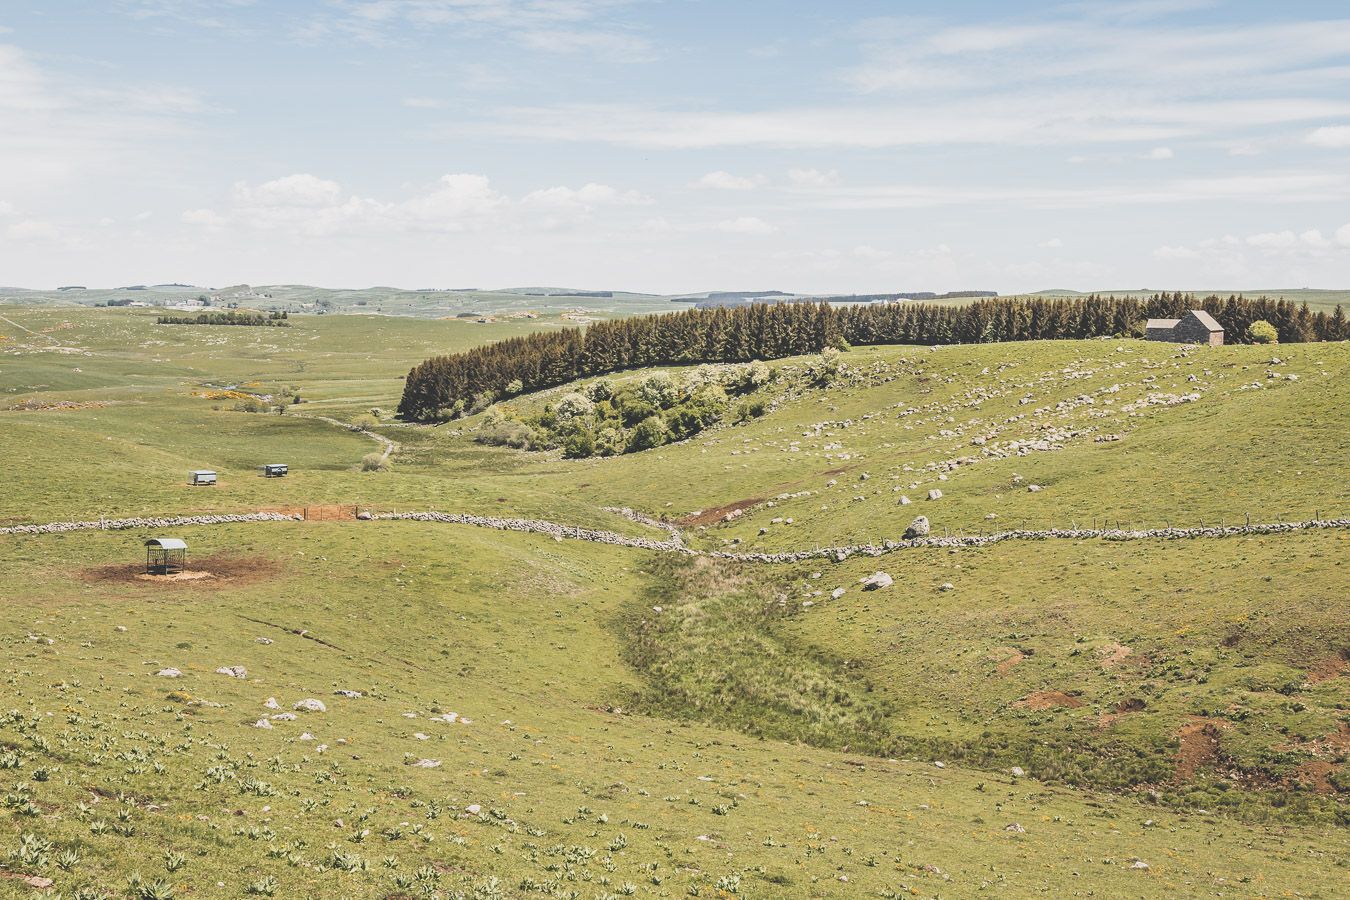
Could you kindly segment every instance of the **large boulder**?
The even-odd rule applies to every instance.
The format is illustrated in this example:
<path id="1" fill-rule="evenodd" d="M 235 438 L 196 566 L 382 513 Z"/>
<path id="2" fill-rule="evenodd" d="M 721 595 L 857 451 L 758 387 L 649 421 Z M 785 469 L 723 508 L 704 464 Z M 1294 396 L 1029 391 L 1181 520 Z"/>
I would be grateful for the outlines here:
<path id="1" fill-rule="evenodd" d="M 893 583 L 893 579 L 889 574 L 879 571 L 859 580 L 864 591 L 876 590 L 890 587 Z"/>
<path id="2" fill-rule="evenodd" d="M 911 539 L 930 535 L 931 527 L 928 518 L 925 516 L 917 516 L 903 534 L 906 539 Z"/>
<path id="3" fill-rule="evenodd" d="M 943 492 L 939 489 L 934 488 L 928 491 L 927 499 L 931 501 L 935 501 L 943 497 Z"/>

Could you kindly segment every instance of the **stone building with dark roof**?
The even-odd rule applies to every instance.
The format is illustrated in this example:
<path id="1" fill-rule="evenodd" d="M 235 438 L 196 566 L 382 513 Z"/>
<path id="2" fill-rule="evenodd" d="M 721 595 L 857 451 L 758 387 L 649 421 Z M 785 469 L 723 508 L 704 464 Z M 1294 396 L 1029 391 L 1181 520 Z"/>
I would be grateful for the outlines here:
<path id="1" fill-rule="evenodd" d="M 1212 346 L 1222 346 L 1224 342 L 1224 329 L 1210 314 L 1203 310 L 1190 310 L 1180 319 L 1149 319 L 1146 324 L 1145 339 L 1178 343 L 1194 343 Z"/>

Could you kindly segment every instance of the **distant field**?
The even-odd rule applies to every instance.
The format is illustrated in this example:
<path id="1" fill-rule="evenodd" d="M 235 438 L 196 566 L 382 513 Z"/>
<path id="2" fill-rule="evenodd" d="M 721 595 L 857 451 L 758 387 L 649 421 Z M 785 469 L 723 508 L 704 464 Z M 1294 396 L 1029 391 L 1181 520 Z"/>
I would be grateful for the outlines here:
<path id="1" fill-rule="evenodd" d="M 1216 295 L 1222 297 L 1237 295 L 1251 298 L 1266 297 L 1277 299 L 1282 298 L 1298 303 L 1306 302 L 1313 311 L 1325 310 L 1331 313 L 1339 304 L 1350 310 L 1350 290 L 1327 290 L 1303 288 L 1299 289 L 1221 289 L 1187 290 L 1182 292 L 1201 297 Z M 1176 291 L 1164 289 L 1148 289 L 1144 290 L 1103 290 L 1091 292 L 1062 291 L 1052 290 L 1017 296 L 1039 297 L 1065 297 L 1086 296 L 1090 293 L 1123 297 L 1147 298 L 1158 293 L 1172 293 Z"/>
<path id="2" fill-rule="evenodd" d="M 546 317 L 577 311 L 582 315 L 608 317 L 668 312 L 687 308 L 692 304 L 673 301 L 673 296 L 616 291 L 610 297 L 568 296 L 562 288 L 549 296 L 547 288 L 523 288 L 499 290 L 412 290 L 389 287 L 336 289 L 299 285 L 256 286 L 246 290 L 187 287 L 156 287 L 140 290 L 98 288 L 66 291 L 39 291 L 0 287 L 0 305 L 51 306 L 89 306 L 124 300 L 152 303 L 171 303 L 210 295 L 218 307 L 232 302 L 248 308 L 351 314 L 376 314 L 430 318 L 536 312 Z M 1202 298 L 1209 295 L 1284 298 L 1294 302 L 1307 302 L 1311 309 L 1331 311 L 1338 305 L 1350 306 L 1350 290 L 1300 289 L 1210 289 L 1182 291 Z M 1108 290 L 1088 291 L 1048 290 L 1031 294 L 1006 296 L 1077 297 L 1092 294 L 1145 298 L 1161 292 L 1172 293 L 1175 289 L 1161 288 L 1141 290 Z M 974 297 L 921 301 L 961 305 L 974 302 Z"/>
<path id="3" fill-rule="evenodd" d="M 50 879 L 62 896 L 291 897 L 809 897 L 1116 896 L 1341 897 L 1350 865 L 1345 689 L 1350 669 L 1350 539 L 1344 531 L 1170 542 L 1027 542 L 779 566 L 681 561 L 637 550 L 442 523 L 315 521 L 175 528 L 202 580 L 155 584 L 137 578 L 147 530 L 3 537 L 0 582 L 9 587 L 0 639 L 0 896 L 44 896 L 20 878 Z M 813 359 L 779 360 L 763 417 L 637 454 L 581 460 L 478 444 L 481 415 L 430 428 L 391 422 L 407 369 L 427 356 L 562 323 L 550 317 L 481 323 L 354 315 L 292 316 L 290 328 L 155 326 L 154 311 L 0 306 L 0 524 L 109 516 L 352 505 L 534 517 L 652 537 L 662 533 L 603 509 L 623 506 L 681 522 L 693 547 L 769 551 L 895 539 L 922 513 L 937 534 L 1106 523 L 1187 525 L 1350 515 L 1350 344 L 1183 349 L 1131 340 L 854 349 L 828 387 L 796 378 Z M 361 471 L 377 440 L 314 417 L 363 422 L 398 445 L 388 472 Z M 252 396 L 303 397 L 283 415 L 240 411 Z M 507 403 L 519 413 L 542 409 L 572 386 Z M 188 468 L 218 469 L 217 488 L 187 488 Z M 857 580 L 882 569 L 894 586 L 864 594 Z M 254 465 L 289 462 L 289 478 L 260 479 Z M 322 700 L 325 713 L 292 710 L 304 698 Z"/>

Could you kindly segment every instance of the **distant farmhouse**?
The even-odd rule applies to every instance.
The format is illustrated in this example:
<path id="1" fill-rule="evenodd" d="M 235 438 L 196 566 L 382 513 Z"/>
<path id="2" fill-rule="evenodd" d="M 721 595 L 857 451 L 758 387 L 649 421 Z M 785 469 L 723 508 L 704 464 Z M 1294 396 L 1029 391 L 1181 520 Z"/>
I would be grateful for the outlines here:
<path id="1" fill-rule="evenodd" d="M 1211 315 L 1203 310 L 1190 310 L 1180 319 L 1148 319 L 1146 326 L 1145 340 L 1180 343 L 1197 343 L 1212 346 L 1222 346 L 1224 342 L 1224 329 Z"/>

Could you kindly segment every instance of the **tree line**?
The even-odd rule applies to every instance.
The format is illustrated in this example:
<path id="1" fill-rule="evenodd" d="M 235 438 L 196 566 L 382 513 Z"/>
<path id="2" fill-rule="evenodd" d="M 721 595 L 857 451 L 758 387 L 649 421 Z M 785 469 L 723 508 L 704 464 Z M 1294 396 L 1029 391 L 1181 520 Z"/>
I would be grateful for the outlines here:
<path id="1" fill-rule="evenodd" d="M 156 324 L 187 325 L 223 325 L 277 327 L 289 327 L 288 314 L 283 311 L 274 311 L 269 314 L 249 311 L 245 312 L 206 312 L 191 316 L 180 316 L 162 315 L 157 317 Z"/>
<path id="2" fill-rule="evenodd" d="M 1349 339 L 1350 328 L 1340 305 L 1332 315 L 1281 299 L 1209 296 L 1201 300 L 1179 292 L 1157 294 L 1146 299 L 1095 295 L 1082 298 L 985 298 L 963 306 L 922 303 L 896 303 L 842 306 L 819 303 L 788 303 L 700 309 L 603 321 L 589 326 L 515 337 L 452 355 L 433 357 L 413 368 L 407 377 L 398 414 L 415 421 L 445 420 L 481 408 L 503 396 L 526 393 L 616 371 L 653 366 L 774 359 L 818 352 L 829 346 L 892 344 L 951 344 L 1142 335 L 1147 318 L 1178 318 L 1191 308 L 1203 308 L 1221 322 L 1228 343 L 1247 343 L 1249 326 L 1263 319 L 1274 326 L 1282 343 Z"/>

